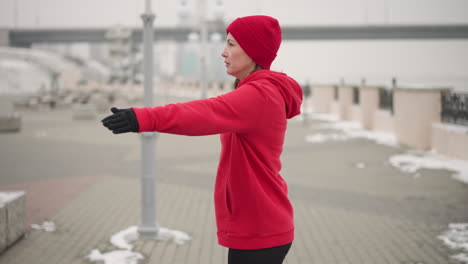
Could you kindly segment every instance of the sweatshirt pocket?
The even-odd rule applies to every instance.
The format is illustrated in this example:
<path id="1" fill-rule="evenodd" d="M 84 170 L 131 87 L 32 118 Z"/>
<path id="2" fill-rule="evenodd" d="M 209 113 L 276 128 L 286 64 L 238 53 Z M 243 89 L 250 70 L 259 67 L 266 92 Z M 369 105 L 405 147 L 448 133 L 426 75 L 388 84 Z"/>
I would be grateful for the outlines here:
<path id="1" fill-rule="evenodd" d="M 215 200 L 215 211 L 218 224 L 224 225 L 226 222 L 231 220 L 232 216 L 233 208 L 232 204 L 233 200 L 231 196 L 231 193 L 225 181 L 216 181 L 214 200 Z"/>
<path id="2" fill-rule="evenodd" d="M 231 215 L 232 217 L 232 202 L 230 192 L 228 186 L 226 186 L 225 195 L 225 199 L 227 211 L 230 217 Z"/>

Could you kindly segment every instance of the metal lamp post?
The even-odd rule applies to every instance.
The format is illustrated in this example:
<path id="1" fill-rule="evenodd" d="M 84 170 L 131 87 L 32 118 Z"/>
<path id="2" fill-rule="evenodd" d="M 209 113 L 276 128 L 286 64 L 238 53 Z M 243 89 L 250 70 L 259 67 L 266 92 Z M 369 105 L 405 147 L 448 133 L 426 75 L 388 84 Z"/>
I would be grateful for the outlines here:
<path id="1" fill-rule="evenodd" d="M 202 90 L 201 99 L 207 98 L 207 45 L 208 31 L 206 21 L 206 0 L 199 0 L 199 18 L 201 49 L 200 59 L 201 63 L 200 79 L 200 83 Z"/>
<path id="2" fill-rule="evenodd" d="M 142 178 L 141 182 L 142 192 L 141 223 L 138 227 L 138 232 L 141 239 L 154 239 L 158 236 L 159 227 L 156 222 L 155 195 L 154 165 L 155 161 L 155 149 L 156 133 L 152 132 L 145 132 L 141 134 L 142 148 Z M 145 13 L 141 15 L 144 27 L 143 35 L 144 41 L 144 103 L 145 107 L 150 107 L 154 106 L 153 93 L 153 24 L 155 16 L 151 10 L 151 0 L 146 0 L 146 4 Z"/>

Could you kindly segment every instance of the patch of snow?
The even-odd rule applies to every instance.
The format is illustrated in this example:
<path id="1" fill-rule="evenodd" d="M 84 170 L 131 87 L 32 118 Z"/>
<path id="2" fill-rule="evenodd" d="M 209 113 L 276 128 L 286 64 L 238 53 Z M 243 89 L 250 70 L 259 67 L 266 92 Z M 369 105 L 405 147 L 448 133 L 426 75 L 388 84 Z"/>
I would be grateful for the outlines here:
<path id="1" fill-rule="evenodd" d="M 301 107 L 300 112 L 301 110 L 301 115 L 304 115 L 308 117 L 309 116 L 312 114 L 313 114 L 313 108 L 310 106 L 304 106 L 304 104 L 302 104 Z"/>
<path id="2" fill-rule="evenodd" d="M 144 259 L 143 255 L 137 252 L 133 252 L 129 250 L 119 250 L 113 251 L 106 253 L 102 254 L 99 250 L 95 249 L 86 257 L 92 262 L 102 262 L 105 264 L 137 264 L 139 260 L 140 260 Z"/>
<path id="3" fill-rule="evenodd" d="M 468 223 L 450 223 L 449 226 L 449 230 L 445 232 L 437 238 L 442 240 L 446 246 L 452 249 L 463 251 L 460 253 L 451 257 L 464 263 L 468 263 Z"/>
<path id="4" fill-rule="evenodd" d="M 438 128 L 448 131 L 454 132 L 460 134 L 467 134 L 468 132 L 468 127 L 463 125 L 450 124 L 446 123 L 435 123 L 431 126 Z"/>
<path id="5" fill-rule="evenodd" d="M 306 136 L 306 141 L 313 143 L 322 143 L 328 141 L 343 141 L 356 138 L 364 138 L 375 142 L 379 144 L 390 146 L 398 146 L 398 144 L 395 135 L 392 133 L 380 131 L 369 131 L 363 129 L 360 123 L 352 121 L 345 121 L 341 122 L 334 122 L 323 124 L 316 126 L 316 128 L 321 129 L 328 129 L 341 131 L 341 134 L 333 133 L 329 133 L 325 134 L 319 133 L 311 135 Z"/>
<path id="6" fill-rule="evenodd" d="M 138 239 L 138 237 L 137 226 L 130 226 L 130 227 L 117 233 L 111 237 L 110 242 L 116 247 L 121 249 L 132 250 L 133 246 L 130 243 Z"/>
<path id="7" fill-rule="evenodd" d="M 43 230 L 47 232 L 55 232 L 56 230 L 56 226 L 54 222 L 50 221 L 44 221 L 43 223 L 39 225 L 37 224 L 32 224 L 31 227 L 33 229 L 39 230 Z"/>
<path id="8" fill-rule="evenodd" d="M 416 154 L 407 154 L 395 155 L 389 158 L 389 162 L 395 167 L 399 168 L 401 171 L 409 173 L 414 173 L 421 168 L 434 169 L 444 169 L 453 171 L 457 172 L 453 176 L 454 178 L 463 182 L 468 183 L 468 161 L 463 160 L 459 160 L 440 155 L 433 152 L 426 152 L 428 153 Z"/>
<path id="9" fill-rule="evenodd" d="M 350 134 L 354 137 L 361 138 L 365 138 L 369 140 L 373 141 L 379 144 L 396 147 L 397 146 L 398 146 L 397 140 L 394 134 L 386 132 L 378 131 L 357 131 Z"/>
<path id="10" fill-rule="evenodd" d="M 22 195 L 24 195 L 24 192 L 20 192 L 22 191 L 18 192 L 0 192 L 0 206 L 4 205 L 4 204 L 9 202 L 21 196 Z"/>
<path id="11" fill-rule="evenodd" d="M 110 243 L 119 249 L 105 253 L 101 253 L 98 249 L 93 249 L 87 257 L 91 262 L 104 262 L 104 264 L 137 264 L 139 260 L 144 259 L 143 255 L 137 252 L 132 251 L 133 247 L 132 242 L 138 240 L 138 226 L 130 226 L 128 228 L 118 232 L 110 238 Z M 155 239 L 162 241 L 172 241 L 178 245 L 182 245 L 192 239 L 187 233 L 162 227 L 160 227 L 157 238 Z"/>
<path id="12" fill-rule="evenodd" d="M 319 133 L 315 134 L 306 136 L 306 141 L 312 143 L 323 143 L 329 141 L 344 141 L 350 139 L 350 136 L 342 134 L 326 134 Z"/>
<path id="13" fill-rule="evenodd" d="M 357 163 L 355 165 L 356 168 L 362 169 L 366 167 L 365 163 L 361 162 Z"/>
<path id="14" fill-rule="evenodd" d="M 18 69 L 23 70 L 29 70 L 34 66 L 32 64 L 26 61 L 9 59 L 3 59 L 1 60 L 0 61 L 0 68 Z"/>
<path id="15" fill-rule="evenodd" d="M 308 113 L 308 118 L 318 120 L 332 122 L 338 121 L 339 119 L 337 115 L 330 114 L 318 113 Z"/>
<path id="16" fill-rule="evenodd" d="M 167 228 L 161 227 L 160 226 L 157 240 L 167 240 L 172 241 L 178 245 L 182 245 L 186 242 L 190 240 L 191 240 L 191 238 L 187 233 L 175 230 L 171 230 Z"/>
<path id="17" fill-rule="evenodd" d="M 348 132 L 358 130 L 362 130 L 362 126 L 359 122 L 351 121 L 333 121 L 331 122 L 322 124 L 319 126 L 316 127 L 323 129 L 328 129 L 339 130 L 344 132 Z"/>

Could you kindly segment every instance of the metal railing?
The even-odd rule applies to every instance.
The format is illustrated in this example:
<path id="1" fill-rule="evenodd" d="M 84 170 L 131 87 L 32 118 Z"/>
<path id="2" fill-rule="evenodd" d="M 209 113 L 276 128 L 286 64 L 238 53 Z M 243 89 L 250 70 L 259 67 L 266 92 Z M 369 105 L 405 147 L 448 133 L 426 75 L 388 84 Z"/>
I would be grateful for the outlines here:
<path id="1" fill-rule="evenodd" d="M 309 84 L 307 83 L 302 85 L 303 93 L 304 98 L 307 98 L 311 96 L 312 94 L 313 87 Z"/>
<path id="2" fill-rule="evenodd" d="M 355 105 L 359 105 L 360 101 L 360 90 L 358 86 L 354 86 L 353 88 L 352 86 L 353 92 L 353 104 Z"/>
<path id="3" fill-rule="evenodd" d="M 393 105 L 393 90 L 382 87 L 383 88 L 379 88 L 379 109 L 386 110 L 390 111 L 390 112 L 393 116 L 394 112 Z"/>
<path id="4" fill-rule="evenodd" d="M 338 101 L 339 99 L 339 87 L 338 85 L 334 85 L 333 87 L 334 89 L 334 93 L 333 97 L 335 101 Z"/>
<path id="5" fill-rule="evenodd" d="M 468 93 L 459 93 L 441 92 L 441 107 L 442 105 L 441 114 L 441 119 L 443 122 L 462 125 L 468 126 Z"/>

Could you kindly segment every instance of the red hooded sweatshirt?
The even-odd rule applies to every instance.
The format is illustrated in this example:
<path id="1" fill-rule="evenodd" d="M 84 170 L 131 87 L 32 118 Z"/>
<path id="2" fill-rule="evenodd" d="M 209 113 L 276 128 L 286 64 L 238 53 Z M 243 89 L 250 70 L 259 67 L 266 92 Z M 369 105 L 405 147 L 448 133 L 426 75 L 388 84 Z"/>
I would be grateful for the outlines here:
<path id="1" fill-rule="evenodd" d="M 262 70 L 253 73 L 242 80 L 235 90 L 220 96 L 207 99 L 156 107 L 134 108 L 139 124 L 140 132 L 151 131 L 192 136 L 220 134 L 222 146 L 215 186 L 214 197 L 218 240 L 220 245 L 236 249 L 258 249 L 278 246 L 290 243 L 294 240 L 293 208 L 288 198 L 287 185 L 280 174 L 281 166 L 280 156 L 283 149 L 287 120 L 299 114 L 302 101 L 302 90 L 297 82 L 285 74 L 266 70 Z"/>

